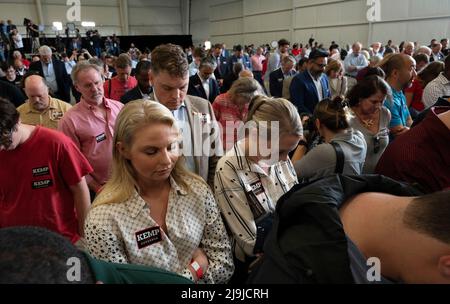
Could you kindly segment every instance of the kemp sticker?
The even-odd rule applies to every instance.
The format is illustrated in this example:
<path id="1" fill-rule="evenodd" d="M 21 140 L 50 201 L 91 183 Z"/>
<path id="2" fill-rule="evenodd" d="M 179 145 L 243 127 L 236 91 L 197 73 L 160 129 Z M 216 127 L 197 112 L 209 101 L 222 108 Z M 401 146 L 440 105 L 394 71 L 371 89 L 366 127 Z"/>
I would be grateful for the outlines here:
<path id="1" fill-rule="evenodd" d="M 32 173 L 33 177 L 48 175 L 50 174 L 49 167 L 47 166 L 43 167 L 34 168 L 32 169 Z"/>
<path id="2" fill-rule="evenodd" d="M 96 135 L 96 139 L 97 143 L 99 143 L 105 140 L 106 140 L 106 136 L 105 133 L 103 133 L 101 134 L 97 136 Z"/>
<path id="3" fill-rule="evenodd" d="M 260 181 L 256 181 L 258 182 L 255 182 L 251 184 L 250 183 L 251 191 L 256 195 L 258 195 L 264 192 L 264 187 L 263 189 L 262 182 Z"/>
<path id="4" fill-rule="evenodd" d="M 38 189 L 47 188 L 53 185 L 53 183 L 51 179 L 46 179 L 48 180 L 34 181 L 32 183 L 32 188 L 34 189 Z"/>
<path id="5" fill-rule="evenodd" d="M 148 228 L 144 230 L 135 233 L 137 244 L 139 249 L 141 249 L 149 246 L 156 243 L 160 242 L 162 239 L 161 231 L 160 227 L 151 227 L 153 228 Z"/>

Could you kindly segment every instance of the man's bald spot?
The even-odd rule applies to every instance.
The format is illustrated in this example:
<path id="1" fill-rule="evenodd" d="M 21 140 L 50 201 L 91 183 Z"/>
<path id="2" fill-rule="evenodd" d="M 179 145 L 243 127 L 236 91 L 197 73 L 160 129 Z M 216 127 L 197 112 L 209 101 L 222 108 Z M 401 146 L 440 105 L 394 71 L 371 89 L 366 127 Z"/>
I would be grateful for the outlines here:
<path id="1" fill-rule="evenodd" d="M 24 82 L 24 87 L 27 88 L 33 87 L 44 86 L 46 89 L 47 87 L 44 78 L 39 75 L 31 75 L 26 78 Z"/>

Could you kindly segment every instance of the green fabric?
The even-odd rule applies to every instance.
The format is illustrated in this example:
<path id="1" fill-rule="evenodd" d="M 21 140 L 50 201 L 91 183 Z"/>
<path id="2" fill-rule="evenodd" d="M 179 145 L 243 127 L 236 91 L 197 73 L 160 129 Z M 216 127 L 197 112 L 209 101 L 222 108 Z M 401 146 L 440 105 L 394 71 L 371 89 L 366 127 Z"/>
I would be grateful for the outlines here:
<path id="1" fill-rule="evenodd" d="M 105 284 L 193 284 L 192 281 L 177 274 L 166 271 L 161 269 L 139 265 L 111 263 L 94 259 L 89 254 L 85 254 L 96 281 L 100 281 Z"/>

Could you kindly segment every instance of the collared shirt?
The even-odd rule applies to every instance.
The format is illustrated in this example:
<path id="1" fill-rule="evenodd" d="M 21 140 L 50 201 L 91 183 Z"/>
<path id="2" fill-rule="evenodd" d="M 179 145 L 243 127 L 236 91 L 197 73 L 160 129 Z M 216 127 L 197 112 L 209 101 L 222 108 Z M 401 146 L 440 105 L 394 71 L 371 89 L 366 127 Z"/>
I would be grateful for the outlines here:
<path id="1" fill-rule="evenodd" d="M 191 133 L 192 131 L 190 126 L 187 108 L 184 101 L 183 101 L 178 109 L 171 111 L 174 117 L 178 123 L 182 137 L 182 153 L 185 158 L 186 162 L 186 166 L 188 169 L 190 171 L 197 174 L 196 171 L 196 167 L 194 157 L 193 158 L 194 153 L 192 145 L 192 138 Z M 154 98 L 156 102 L 160 102 L 159 101 L 155 90 L 154 92 Z"/>
<path id="2" fill-rule="evenodd" d="M 239 260 L 244 261 L 246 256 L 253 256 L 253 250 L 255 246 L 257 234 L 257 230 L 255 221 L 267 214 L 274 211 L 278 199 L 298 183 L 296 174 L 293 166 L 290 160 L 279 162 L 269 168 L 268 174 L 257 164 L 250 161 L 245 155 L 244 151 L 245 139 L 236 143 L 233 149 L 229 150 L 219 161 L 216 168 L 216 173 L 214 183 L 215 197 L 227 224 L 232 233 L 232 246 L 235 255 Z"/>
<path id="3" fill-rule="evenodd" d="M 111 204 L 105 204 L 91 209 L 86 219 L 85 234 L 90 254 L 99 259 L 111 262 L 137 264 L 152 266 L 177 273 L 192 280 L 192 275 L 188 268 L 195 250 L 200 246 L 208 258 L 209 266 L 200 283 L 227 283 L 234 270 L 230 244 L 218 207 L 210 190 L 206 184 L 191 177 L 183 176 L 190 190 L 186 191 L 177 185 L 173 178 L 170 178 L 171 189 L 169 195 L 165 220 L 167 233 L 160 228 L 158 223 L 152 218 L 151 206 L 135 191 L 131 197 L 124 202 Z M 142 244 L 142 234 L 147 231 L 156 231 L 160 237 L 158 241 Z"/>
<path id="4" fill-rule="evenodd" d="M 87 182 L 89 183 L 93 180 L 101 185 L 105 184 L 109 177 L 112 160 L 113 142 L 114 128 L 117 116 L 124 105 L 117 101 L 105 98 L 103 99 L 103 103 L 106 113 L 106 118 L 96 107 L 89 104 L 82 97 L 79 103 L 77 104 L 64 115 L 63 119 L 59 122 L 58 129 L 71 138 L 90 163 L 94 169 L 94 172 L 87 176 Z"/>
<path id="5" fill-rule="evenodd" d="M 30 105 L 29 100 L 16 109 L 19 111 L 22 123 L 32 125 L 41 125 L 48 128 L 54 129 L 58 129 L 58 123 L 62 118 L 67 111 L 73 107 L 66 102 L 60 100 L 49 96 L 49 105 L 47 109 L 41 112 L 33 109 Z"/>
<path id="6" fill-rule="evenodd" d="M 58 92 L 58 87 L 56 79 L 56 77 L 53 65 L 53 61 L 51 61 L 47 64 L 46 65 L 43 61 L 42 63 L 42 67 L 46 83 L 51 90 L 55 93 Z"/>
<path id="7" fill-rule="evenodd" d="M 422 100 L 426 108 L 430 107 L 436 103 L 439 98 L 445 96 L 450 96 L 450 80 L 445 77 L 443 73 L 442 73 L 427 85 L 424 90 Z"/>
<path id="8" fill-rule="evenodd" d="M 384 106 L 390 110 L 391 114 L 391 121 L 389 127 L 391 128 L 401 126 L 407 127 L 407 123 L 410 113 L 407 105 L 406 98 L 402 91 L 398 91 L 391 87 L 392 91 L 392 101 L 386 100 Z"/>
<path id="9" fill-rule="evenodd" d="M 210 89 L 210 85 L 209 78 L 207 79 L 206 80 L 201 77 L 200 73 L 197 73 L 197 75 L 198 75 L 200 79 L 206 95 L 206 99 L 209 99 Z"/>
<path id="10" fill-rule="evenodd" d="M 318 99 L 319 101 L 323 100 L 323 88 L 321 82 L 321 80 L 323 76 L 322 74 L 317 80 L 313 75 L 308 71 L 308 72 L 316 88 L 318 95 L 319 99 Z"/>
<path id="11" fill-rule="evenodd" d="M 242 130 L 244 126 L 244 122 L 247 117 L 249 104 L 245 104 L 242 109 L 234 103 L 232 102 L 228 93 L 224 93 L 217 97 L 212 105 L 216 119 L 219 123 L 222 128 L 222 142 L 224 146 L 225 152 L 232 148 L 237 141 L 240 140 L 239 136 L 243 134 Z"/>
<path id="12" fill-rule="evenodd" d="M 356 77 L 358 72 L 359 71 L 367 66 L 368 66 L 368 62 L 365 56 L 361 53 L 359 53 L 357 57 L 352 53 L 345 58 L 344 63 L 345 69 L 347 74 L 353 77 Z M 351 66 L 357 67 L 355 71 L 349 72 L 348 69 Z"/>

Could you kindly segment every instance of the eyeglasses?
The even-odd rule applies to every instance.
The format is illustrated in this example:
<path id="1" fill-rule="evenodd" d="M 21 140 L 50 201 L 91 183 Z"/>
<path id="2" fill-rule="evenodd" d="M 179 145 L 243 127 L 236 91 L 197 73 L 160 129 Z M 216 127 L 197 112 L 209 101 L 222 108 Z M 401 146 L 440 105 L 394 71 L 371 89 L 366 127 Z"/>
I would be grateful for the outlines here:
<path id="1" fill-rule="evenodd" d="M 12 141 L 12 137 L 13 133 L 15 130 L 15 128 L 14 127 L 9 130 L 5 130 L 1 131 L 0 144 L 0 146 L 7 148 L 11 145 Z"/>
<path id="2" fill-rule="evenodd" d="M 319 67 L 323 69 L 324 68 L 328 65 L 326 64 L 319 64 L 313 61 L 314 64 Z"/>

